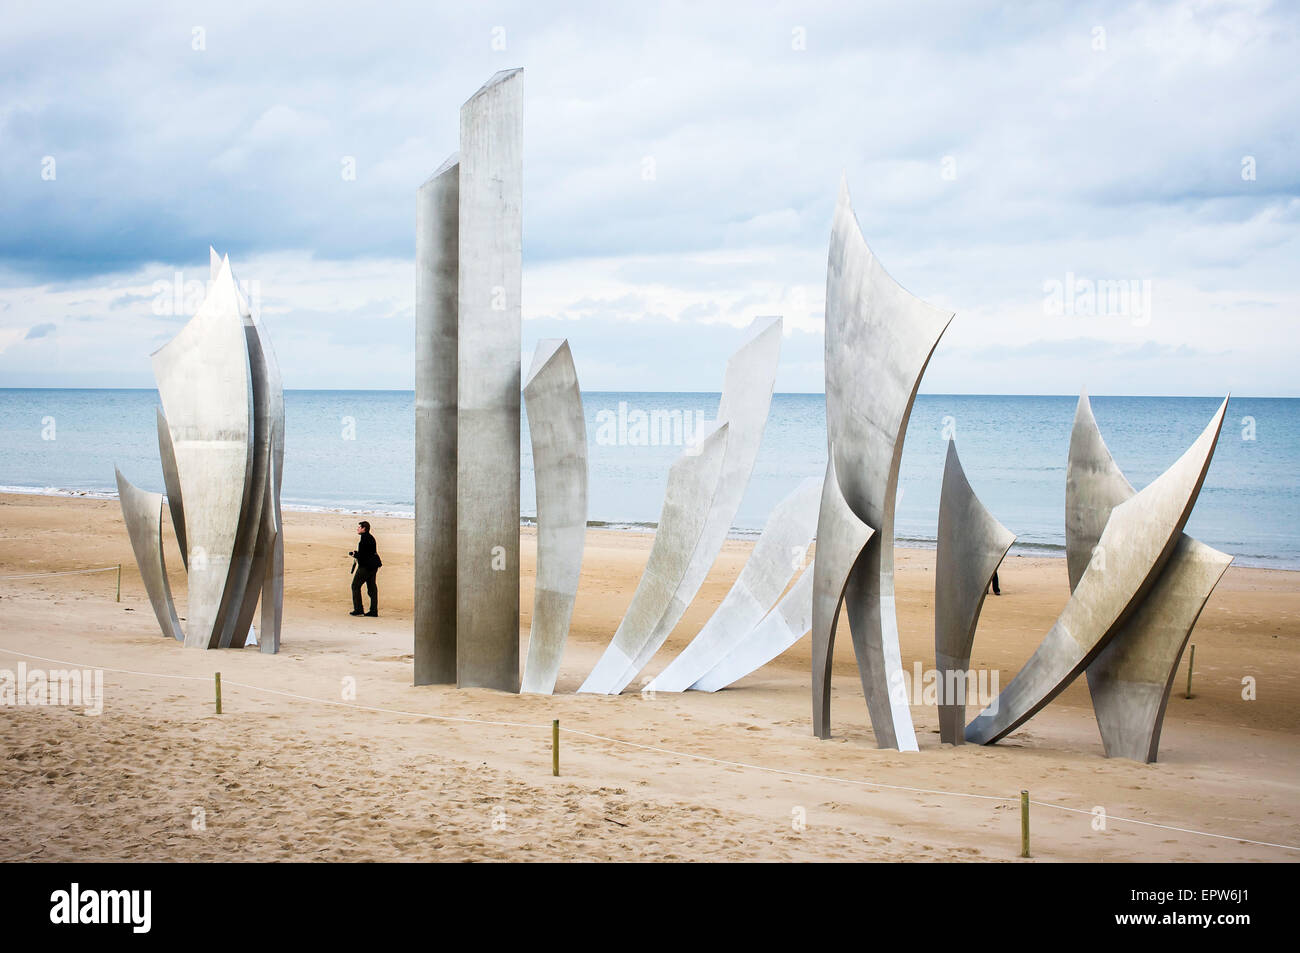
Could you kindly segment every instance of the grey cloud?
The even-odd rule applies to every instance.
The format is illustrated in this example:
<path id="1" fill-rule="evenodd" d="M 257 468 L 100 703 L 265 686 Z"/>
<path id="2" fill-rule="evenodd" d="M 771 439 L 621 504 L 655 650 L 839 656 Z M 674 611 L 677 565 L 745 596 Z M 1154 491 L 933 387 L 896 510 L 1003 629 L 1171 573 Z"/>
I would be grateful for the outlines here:
<path id="1" fill-rule="evenodd" d="M 520 63 L 528 70 L 525 238 L 528 260 L 699 250 L 776 241 L 813 249 L 824 243 L 838 173 L 848 171 L 862 208 L 883 214 L 871 233 L 913 245 L 1085 232 L 1102 237 L 1131 227 L 1122 210 L 1232 199 L 1234 221 L 1300 184 L 1300 168 L 1285 120 L 1296 100 L 1294 9 L 1267 9 L 1244 24 L 1232 10 L 1202 10 L 1192 32 L 1151 48 L 1178 19 L 1171 8 L 1112 2 L 1085 10 L 912 4 L 900 9 L 823 6 L 757 11 L 751 4 L 577 5 L 563 12 L 523 2 L 502 3 L 489 14 L 457 5 L 401 3 L 378 9 L 339 2 L 281 8 L 238 2 L 204 12 L 206 50 L 191 49 L 192 14 L 164 5 L 111 13 L 89 3 L 76 12 L 30 7 L 9 13 L 3 40 L 0 180 L 10 201 L 0 263 L 34 274 L 63 277 L 103 273 L 192 254 L 211 240 L 235 254 L 306 248 L 327 258 L 410 256 L 411 193 L 455 143 L 457 107 L 495 69 Z M 1246 151 L 1259 157 L 1258 188 L 1243 186 L 1236 165 Z M 1214 29 L 1238 38 L 1227 54 L 1193 46 Z M 1108 54 L 1089 50 L 1096 22 L 1108 25 Z M 36 159 L 56 156 L 58 179 L 42 181 Z M 955 156 L 957 179 L 940 180 L 940 159 Z M 491 28 L 506 29 L 506 52 L 491 50 Z M 357 160 L 355 182 L 339 174 L 344 156 Z M 645 156 L 655 158 L 656 179 L 641 179 Z M 807 49 L 791 48 L 795 27 L 806 30 Z M 1202 61 L 1216 54 L 1230 60 L 1211 72 Z"/>
<path id="2" fill-rule="evenodd" d="M 412 259 L 414 189 L 456 145 L 458 106 L 497 68 L 526 67 L 524 265 L 615 258 L 614 278 L 734 302 L 764 284 L 823 286 L 830 218 L 840 174 L 847 175 L 865 234 L 882 263 L 912 293 L 958 311 L 1039 302 L 1045 275 L 1134 276 L 1250 300 L 1294 299 L 1300 166 L 1292 126 L 1300 91 L 1300 11 L 1294 6 L 1185 5 L 1107 0 L 1091 5 L 917 4 L 575 3 L 563 10 L 522 0 L 491 6 L 409 1 L 360 7 L 348 0 L 275 5 L 236 0 L 195 13 L 169 5 L 15 6 L 0 37 L 0 185 L 6 228 L 0 232 L 0 286 L 98 287 L 106 273 L 205 268 L 208 242 L 235 258 L 304 250 L 320 263 Z M 643 338 L 657 329 L 676 343 L 707 306 L 698 303 L 662 325 L 638 295 L 585 298 L 576 266 L 571 311 L 556 326 L 605 367 L 634 362 L 645 382 L 706 381 L 731 350 L 719 336 L 699 360 Z M 348 341 L 409 363 L 410 313 L 373 301 L 351 313 L 292 310 L 274 325 L 301 346 L 302 361 L 283 357 L 289 382 L 341 380 L 352 371 Z M 1042 360 L 1071 368 L 1095 354 L 1043 343 Z M 1146 355 L 1133 345 L 1122 361 L 1188 358 L 1187 352 Z M 979 362 L 1021 353 L 1015 343 L 980 355 Z M 1241 179 L 1241 156 L 1256 157 L 1257 179 Z M 1089 47 L 1095 25 L 1106 26 L 1107 50 Z M 206 30 L 204 51 L 190 46 L 196 17 Z M 41 179 L 41 157 L 56 157 L 57 178 Z M 507 50 L 491 49 L 491 29 L 504 26 Z M 356 158 L 356 181 L 341 177 L 342 158 Z M 120 294 L 104 310 L 128 309 L 135 299 Z M 819 343 L 799 363 L 806 369 L 820 362 Z M 954 157 L 955 179 L 941 176 L 944 156 Z M 792 47 L 793 29 L 805 30 L 806 50 Z M 763 251 L 713 260 L 698 253 Z M 644 158 L 654 158 L 654 178 L 643 179 Z M 656 372 L 648 356 L 677 363 Z M 526 335 L 552 319 L 525 322 Z"/>

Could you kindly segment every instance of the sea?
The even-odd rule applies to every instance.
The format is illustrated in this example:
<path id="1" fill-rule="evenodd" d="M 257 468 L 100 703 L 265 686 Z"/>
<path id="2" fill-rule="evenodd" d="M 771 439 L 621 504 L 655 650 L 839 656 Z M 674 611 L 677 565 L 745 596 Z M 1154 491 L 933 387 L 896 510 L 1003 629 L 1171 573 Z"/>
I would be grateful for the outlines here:
<path id="1" fill-rule="evenodd" d="M 955 439 L 968 480 L 986 507 L 1018 537 L 1012 553 L 1064 556 L 1065 469 L 1076 397 L 920 394 L 914 405 L 903 453 L 897 502 L 896 541 L 901 546 L 933 547 L 947 438 Z M 156 391 L 148 389 L 0 389 L 0 491 L 115 497 L 114 465 L 141 488 L 163 492 L 155 428 Z M 409 391 L 325 391 L 287 390 L 283 500 L 287 509 L 410 517 L 414 514 L 414 393 Z M 1185 531 L 1234 557 L 1237 565 L 1300 570 L 1300 399 L 1232 397 L 1209 474 Z M 646 531 L 657 525 L 670 465 L 717 415 L 718 393 L 587 392 L 583 396 L 589 447 L 589 522 L 594 526 Z M 820 394 L 775 394 L 751 481 L 734 521 L 733 536 L 757 536 L 775 504 L 805 478 L 823 476 L 826 464 L 825 398 Z M 1130 482 L 1140 490 L 1175 461 L 1200 433 L 1218 406 L 1218 398 L 1095 396 L 1091 404 L 1105 440 Z M 536 515 L 531 452 L 526 416 L 521 428 L 521 520 L 526 524 Z M 347 534 L 353 521 L 341 518 L 340 532 Z"/>

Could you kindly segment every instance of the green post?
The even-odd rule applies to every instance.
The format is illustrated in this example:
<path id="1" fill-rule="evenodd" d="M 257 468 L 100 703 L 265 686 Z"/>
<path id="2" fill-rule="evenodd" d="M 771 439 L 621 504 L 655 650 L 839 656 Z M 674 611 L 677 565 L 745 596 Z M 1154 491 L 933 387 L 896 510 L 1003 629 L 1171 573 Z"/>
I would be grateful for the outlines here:
<path id="1" fill-rule="evenodd" d="M 559 720 L 554 718 L 552 728 L 553 768 L 553 776 L 558 777 L 560 773 L 559 768 Z"/>
<path id="2" fill-rule="evenodd" d="M 221 676 L 220 672 L 215 672 L 215 710 L 218 715 L 222 714 L 221 680 Z"/>
<path id="3" fill-rule="evenodd" d="M 1022 849 L 1021 858 L 1030 858 L 1029 796 L 1028 790 L 1021 790 L 1021 817 Z"/>
<path id="4" fill-rule="evenodd" d="M 1192 682 L 1194 662 L 1195 645 L 1191 644 L 1190 649 L 1187 676 L 1187 680 L 1186 699 L 1192 699 Z"/>
<path id="5" fill-rule="evenodd" d="M 117 586 L 116 601 L 120 603 L 121 577 L 121 564 L 117 564 Z"/>

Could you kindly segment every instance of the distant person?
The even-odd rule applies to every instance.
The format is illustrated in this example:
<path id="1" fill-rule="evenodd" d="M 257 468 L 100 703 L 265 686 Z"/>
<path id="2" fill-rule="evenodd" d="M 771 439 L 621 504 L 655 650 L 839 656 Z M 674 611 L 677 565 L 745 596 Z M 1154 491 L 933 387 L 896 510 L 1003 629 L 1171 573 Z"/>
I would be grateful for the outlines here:
<path id="1" fill-rule="evenodd" d="M 371 535 L 369 522 L 362 520 L 357 525 L 357 532 L 360 538 L 357 550 L 349 553 L 355 560 L 353 570 L 354 575 L 351 586 L 354 608 L 350 615 L 377 617 L 377 595 L 376 574 L 382 563 L 378 555 L 375 538 Z M 366 586 L 370 602 L 370 610 L 364 613 L 361 592 L 363 584 Z"/>
<path id="2" fill-rule="evenodd" d="M 996 596 L 1000 596 L 1000 591 L 998 575 L 997 571 L 995 570 L 991 579 L 991 585 L 992 593 Z"/>

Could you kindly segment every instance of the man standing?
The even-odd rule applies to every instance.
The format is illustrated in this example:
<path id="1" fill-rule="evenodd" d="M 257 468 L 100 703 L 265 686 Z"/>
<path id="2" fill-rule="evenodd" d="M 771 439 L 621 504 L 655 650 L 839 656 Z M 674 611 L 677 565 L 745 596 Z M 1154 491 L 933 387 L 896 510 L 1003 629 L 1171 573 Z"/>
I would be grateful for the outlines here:
<path id="1" fill-rule="evenodd" d="M 351 585 L 354 607 L 350 615 L 377 617 L 377 595 L 376 574 L 382 563 L 378 555 L 376 542 L 370 531 L 370 524 L 363 520 L 357 524 L 357 532 L 360 538 L 357 550 L 349 553 L 355 559 L 354 576 Z M 370 610 L 364 613 L 360 588 L 366 586 L 370 602 Z"/>

